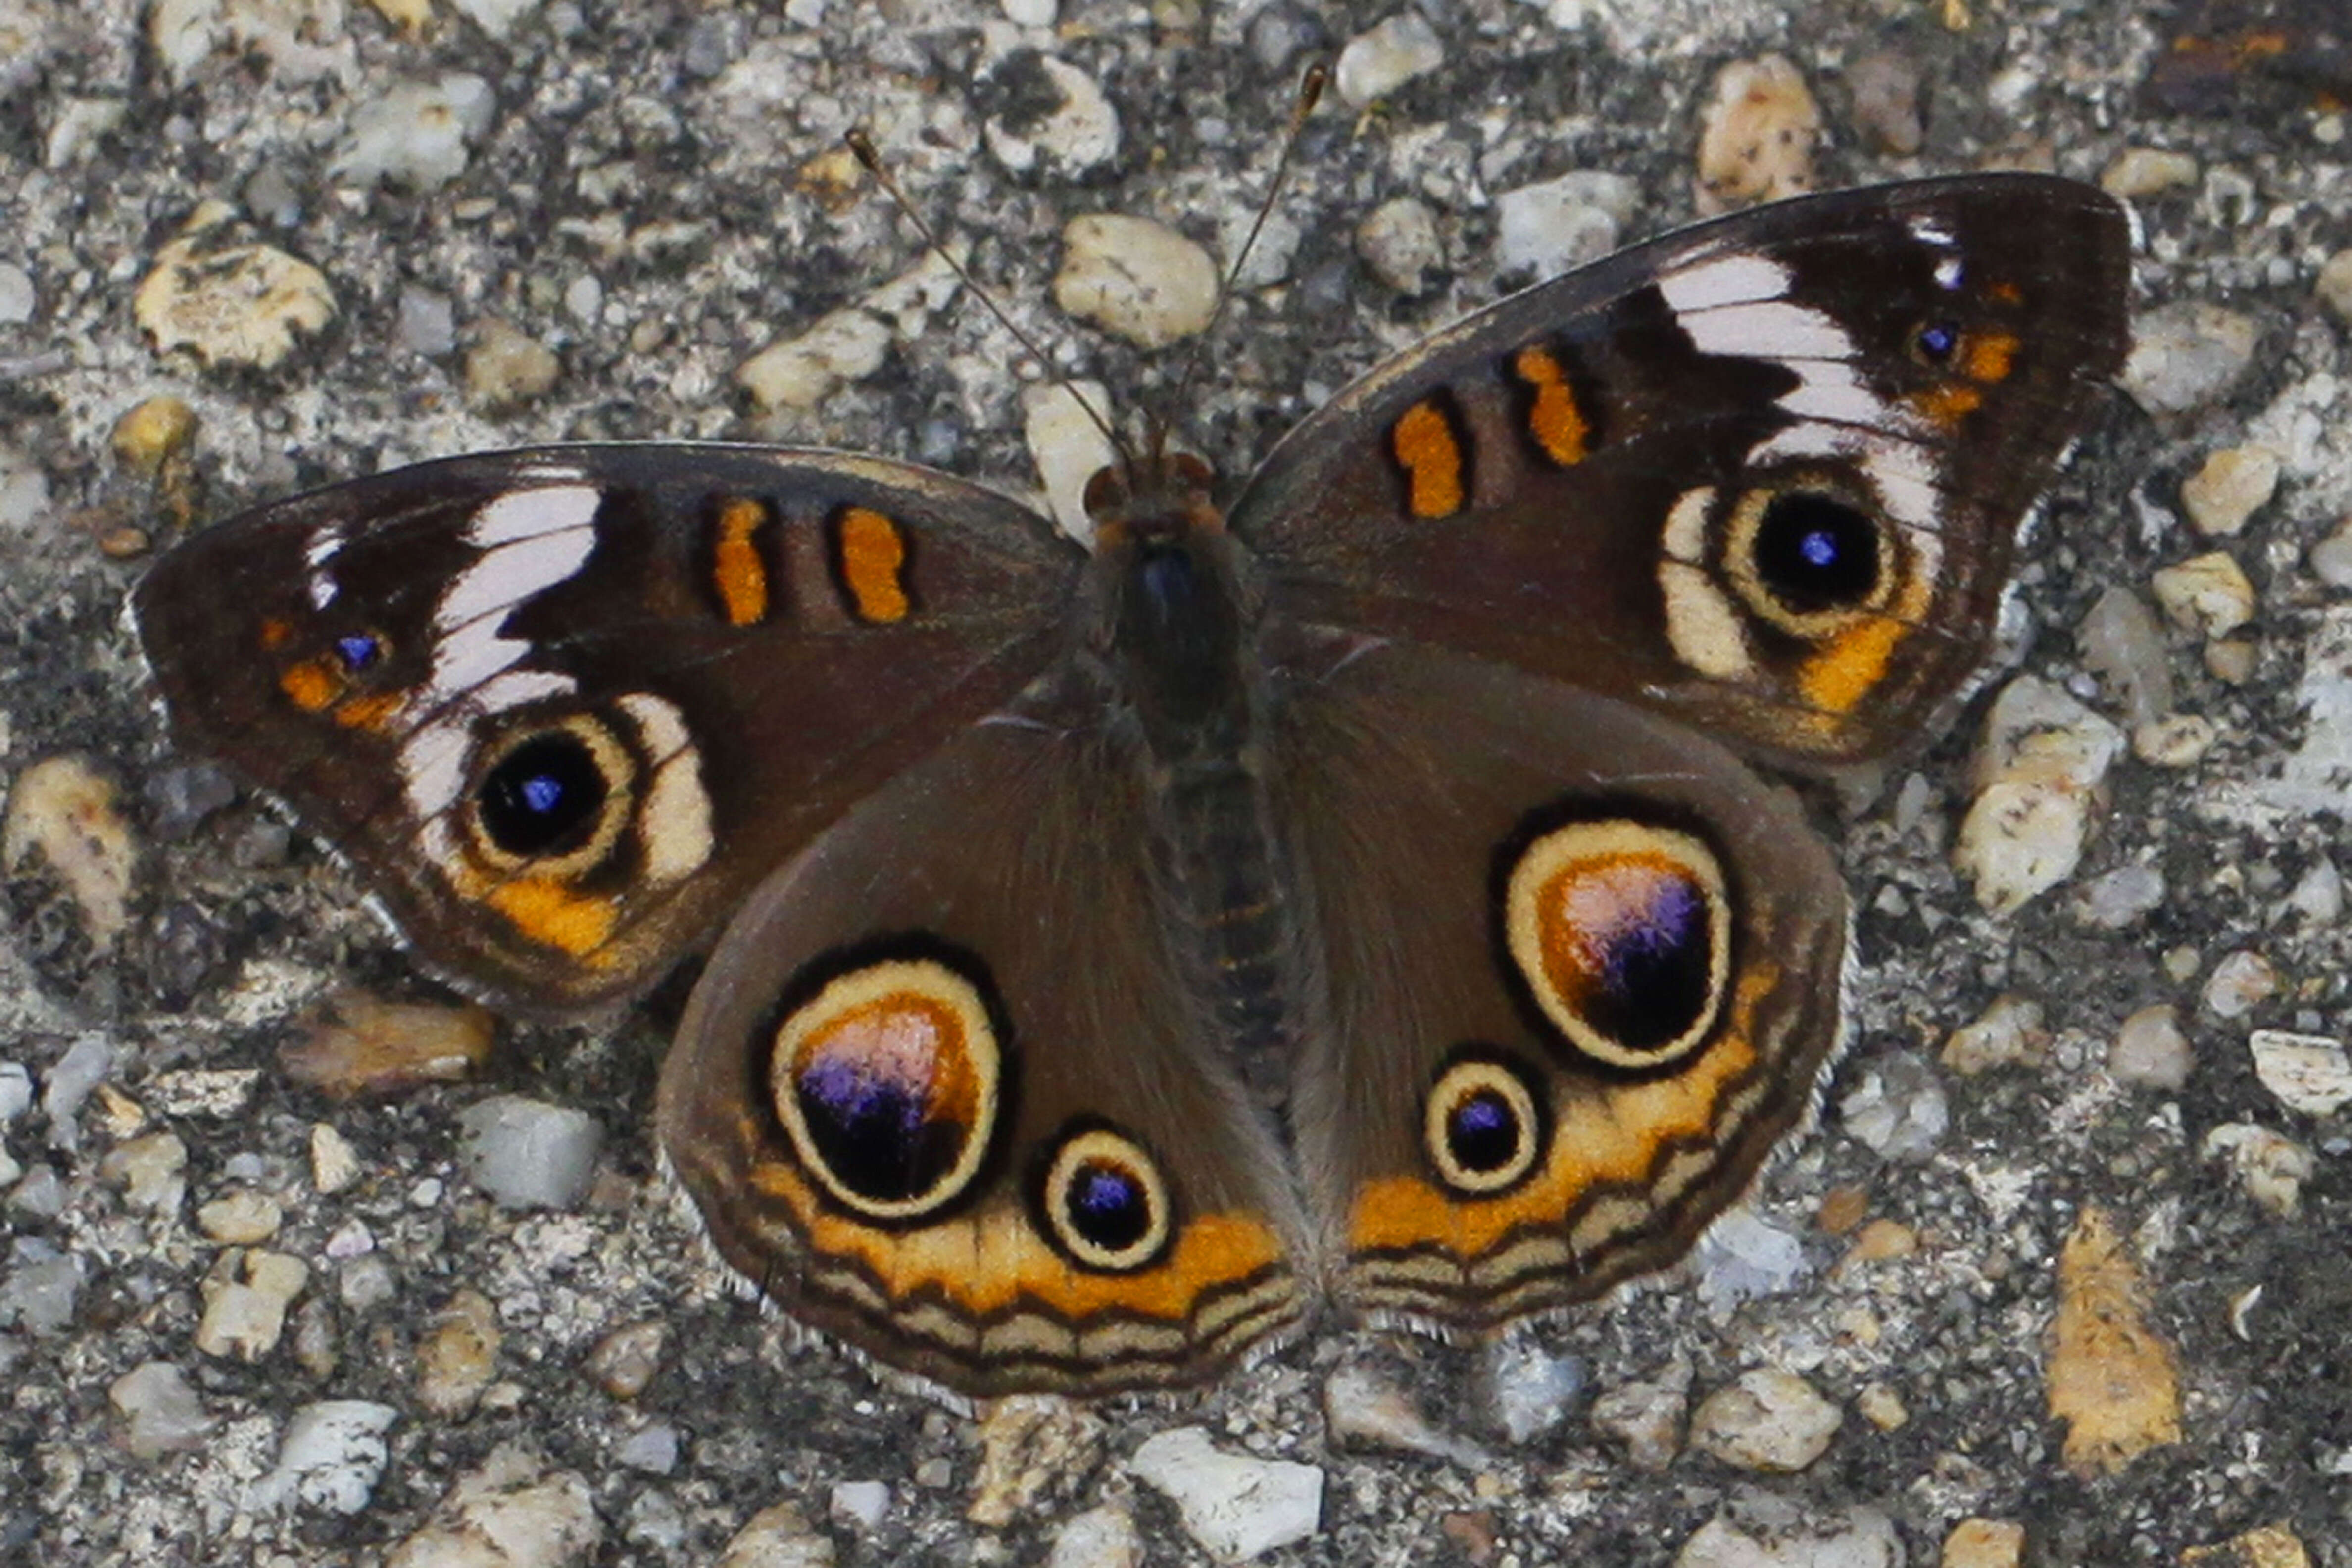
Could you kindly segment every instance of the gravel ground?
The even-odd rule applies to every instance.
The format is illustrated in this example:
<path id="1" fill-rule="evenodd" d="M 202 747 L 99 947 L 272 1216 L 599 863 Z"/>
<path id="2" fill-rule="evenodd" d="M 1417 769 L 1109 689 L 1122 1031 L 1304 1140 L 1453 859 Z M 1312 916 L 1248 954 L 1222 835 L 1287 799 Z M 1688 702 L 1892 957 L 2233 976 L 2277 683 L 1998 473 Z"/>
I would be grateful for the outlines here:
<path id="1" fill-rule="evenodd" d="M 0 0 L 0 784 L 10 789 L 0 965 L 0 1560 L 48 1563 L 1195 1563 L 1264 1548 L 1272 1563 L 2352 1563 L 2352 1370 L 2346 1364 L 2352 940 L 2336 856 L 2352 736 L 2352 146 L 2341 15 L 2281 0 L 2262 42 L 2148 84 L 2179 19 L 2147 4 L 1429 0 L 1404 8 L 1297 2 L 583 0 Z M 1192 1401 L 948 1412 L 731 1295 L 656 1167 L 650 1087 L 683 986 L 590 1028 L 509 1024 L 464 1082 L 331 1099 L 284 1060 L 331 993 L 439 1005 L 333 862 L 165 744 L 121 605 L 152 547 L 247 503 L 425 456 L 571 438 L 722 436 L 828 444 L 931 462 L 1026 495 L 1071 458 L 1023 397 L 1039 366 L 939 270 L 838 150 L 866 122 L 918 203 L 1057 365 L 1138 405 L 1172 375 L 1147 310 L 1089 327 L 1055 305 L 1065 224 L 1090 211 L 1157 218 L 1221 254 L 1261 191 L 1300 61 L 1351 44 L 1181 430 L 1233 474 L 1347 377 L 1614 226 L 1629 240 L 1686 220 L 1718 72 L 1780 49 L 1820 104 L 1819 184 L 2022 163 L 2107 182 L 2133 200 L 2143 357 L 2091 429 L 2023 557 L 2011 701 L 2063 757 L 2042 805 L 2082 858 L 2015 910 L 1989 913 L 1951 856 L 1975 791 L 2001 774 L 1981 696 L 1929 750 L 1817 799 L 1860 910 L 1855 1035 L 1821 1118 L 1694 1269 L 1490 1351 L 1328 1330 Z M 584 1176 L 549 1207 L 509 1207 L 467 1149 L 467 1128 L 551 1108 Z M 1515 229 L 1506 195 L 1581 171 L 1552 217 Z M 1205 1465 L 1232 1507 L 1184 1506 Z"/>

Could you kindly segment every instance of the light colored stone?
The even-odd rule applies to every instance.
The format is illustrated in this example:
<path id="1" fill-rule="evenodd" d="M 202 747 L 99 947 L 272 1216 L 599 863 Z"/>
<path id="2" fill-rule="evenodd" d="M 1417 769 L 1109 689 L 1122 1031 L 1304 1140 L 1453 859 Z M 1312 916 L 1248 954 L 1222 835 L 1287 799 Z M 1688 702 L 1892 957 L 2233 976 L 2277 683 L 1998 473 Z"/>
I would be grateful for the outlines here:
<path id="1" fill-rule="evenodd" d="M 202 1286 L 204 1307 L 194 1337 L 197 1348 L 208 1355 L 257 1363 L 274 1350 L 282 1333 L 287 1310 L 309 1281 L 310 1268 L 300 1258 L 271 1251 L 230 1249 L 216 1263 Z"/>
<path id="2" fill-rule="evenodd" d="M 1023 388 L 1024 437 L 1046 492 L 1049 509 L 1065 532 L 1084 542 L 1093 539 L 1093 521 L 1084 507 L 1086 489 L 1096 474 L 1118 464 L 1118 450 L 1097 417 L 1108 418 L 1110 406 L 1108 389 L 1098 381 L 1086 380 L 1070 383 L 1045 381 Z"/>
<path id="3" fill-rule="evenodd" d="M 486 1061 L 495 1043 L 495 1023 L 488 1011 L 474 1005 L 394 1004 L 357 990 L 341 990 L 302 1016 L 296 1039 L 280 1051 L 280 1065 L 292 1080 L 338 1098 L 385 1093 L 426 1083 L 457 1081 Z"/>
<path id="4" fill-rule="evenodd" d="M 427 1414 L 445 1418 L 460 1416 L 471 1411 L 495 1373 L 502 1336 L 497 1307 L 478 1290 L 461 1289 L 434 1315 L 417 1346 L 416 1402 Z"/>
<path id="5" fill-rule="evenodd" d="M 992 1402 L 981 1426 L 982 1457 L 966 1517 L 971 1523 L 997 1530 L 1048 1510 L 1052 1501 L 1075 1496 L 1101 1462 L 1104 1423 L 1086 1407 L 1068 1399 L 1047 1395 L 1013 1395 Z"/>
<path id="6" fill-rule="evenodd" d="M 1118 1503 L 1108 1503 L 1071 1519 L 1057 1531 L 1046 1559 L 1046 1568 L 1144 1568 L 1146 1558 L 1142 1542 L 1130 1512 Z"/>
<path id="7" fill-rule="evenodd" d="M 2121 583 L 2105 585 L 2076 630 L 2075 640 L 2084 663 L 2123 710 L 2127 722 L 2137 725 L 2156 721 L 2172 710 L 2174 700 L 2171 669 L 2172 657 L 2160 623 L 2145 600 Z"/>
<path id="8" fill-rule="evenodd" d="M 604 1532 L 587 1481 L 573 1470 L 551 1470 L 544 1458 L 510 1443 L 497 1449 L 452 1488 L 432 1521 L 403 1541 L 384 1560 L 385 1568 L 562 1568 L 586 1561 L 602 1542 Z M 738 1568 L 731 1543 L 721 1568 Z M 806 1560 L 809 1568 L 819 1568 L 816 1560 Z"/>
<path id="9" fill-rule="evenodd" d="M 1845 73 L 1854 125 L 1864 133 L 1865 142 L 1879 152 L 1907 158 L 1918 152 L 1925 139 L 1919 107 L 1921 75 L 1918 64 L 1907 52 L 1891 48 L 1868 51 L 1853 61 Z"/>
<path id="10" fill-rule="evenodd" d="M 2068 1468 L 2082 1479 L 2116 1474 L 2147 1448 L 2180 1442 L 2180 1392 L 2174 1352 L 2146 1320 L 2146 1289 L 2136 1260 L 2103 1210 L 2085 1206 L 2065 1243 L 2058 1265 L 2059 1307 L 2051 1334 L 2046 1384 L 2050 1415 L 2069 1426 L 2063 1452 Z"/>
<path id="11" fill-rule="evenodd" d="M 383 1435 L 399 1418 L 399 1411 L 388 1405 L 361 1400 L 327 1400 L 302 1405 L 289 1421 L 274 1470 L 255 1484 L 250 1501 L 258 1510 L 300 1507 L 349 1516 L 366 1508 L 388 1462 L 389 1449 Z"/>
<path id="12" fill-rule="evenodd" d="M 1858 1080 L 1840 1100 L 1840 1122 L 1847 1132 L 1883 1158 L 1921 1162 L 1932 1156 L 1949 1126 L 1949 1100 L 1935 1070 L 1924 1059 L 1909 1052 L 1897 1051 L 1886 1054 L 1858 1071 Z"/>
<path id="13" fill-rule="evenodd" d="M 833 1568 L 837 1557 L 830 1540 L 814 1529 L 796 1504 L 787 1501 L 774 1504 L 754 1515 L 730 1541 L 712 1568 Z"/>
<path id="14" fill-rule="evenodd" d="M 382 183 L 421 194 L 433 193 L 465 173 L 469 161 L 469 148 L 488 132 L 496 114 L 496 100 L 488 81 L 472 73 L 448 72 L 431 81 L 396 82 L 353 111 L 350 136 L 330 166 L 331 175 L 362 186 Z"/>
<path id="15" fill-rule="evenodd" d="M 1899 1393 L 1885 1383 L 1873 1383 L 1862 1390 L 1855 1399 L 1856 1411 L 1881 1432 L 1895 1432 L 1908 1424 L 1910 1414 Z"/>
<path id="16" fill-rule="evenodd" d="M 2321 268 L 2315 279 L 2315 293 L 2319 301 L 2341 321 L 2352 325 L 2352 247 L 2336 252 Z"/>
<path id="17" fill-rule="evenodd" d="M 1738 1496 L 1686 1541 L 1674 1560 L 1675 1568 L 1904 1568 L 1906 1561 L 1901 1538 L 1892 1521 L 1883 1511 L 1864 1506 L 1833 1510 L 1805 1510 L 1791 1500 L 1752 1490 Z"/>
<path id="18" fill-rule="evenodd" d="M 310 1139 L 310 1158 L 312 1185 L 320 1194 L 331 1195 L 349 1189 L 358 1179 L 362 1171 L 356 1152 L 347 1139 L 330 1124 L 322 1122 L 312 1125 Z"/>
<path id="19" fill-rule="evenodd" d="M 200 1205 L 195 1215 L 198 1228 L 208 1239 L 226 1244 L 250 1246 L 268 1240 L 276 1235 L 282 1221 L 282 1206 L 268 1194 L 243 1189 L 209 1201 Z"/>
<path id="20" fill-rule="evenodd" d="M 2120 1083 L 2175 1093 L 2184 1087 L 2194 1063 L 2193 1048 L 2179 1024 L 2177 1008 L 2167 1003 L 2140 1008 L 2124 1019 L 2108 1051 L 2108 1070 Z"/>
<path id="21" fill-rule="evenodd" d="M 1063 230 L 1064 258 L 1053 288 L 1059 308 L 1149 350 L 1162 349 L 1205 328 L 1213 315 L 1219 280 L 1214 263 L 1205 249 L 1174 229 L 1152 220 L 1117 214 L 1089 214 L 1072 219 Z"/>
<path id="22" fill-rule="evenodd" d="M 2352 513 L 2339 520 L 2328 534 L 2312 546 L 2307 553 L 2306 562 L 2313 573 L 2331 587 L 2352 588 Z"/>
<path id="23" fill-rule="evenodd" d="M 1777 1368 L 1756 1368 L 1702 1399 L 1692 1415 L 1690 1445 L 1738 1468 L 1771 1474 L 1791 1474 L 1803 1470 L 1825 1453 L 1843 1424 L 1843 1412 L 1802 1378 Z"/>
<path id="24" fill-rule="evenodd" d="M 494 39 L 503 39 L 510 36 L 523 20 L 540 8 L 542 0 L 447 0 L 451 5 Z"/>
<path id="25" fill-rule="evenodd" d="M 475 340 L 466 355 L 463 374 L 468 403 L 484 410 L 505 409 L 541 398 L 553 389 L 562 374 L 562 362 L 554 352 L 512 323 L 495 316 L 484 318 L 475 331 Z"/>
<path id="26" fill-rule="evenodd" d="M 591 1350 L 583 1363 L 583 1370 L 605 1393 L 616 1398 L 634 1399 L 641 1394 L 659 1370 L 668 1331 L 667 1323 L 658 1319 L 646 1319 L 622 1325 L 604 1335 Z"/>
<path id="27" fill-rule="evenodd" d="M 1339 52 L 1332 78 L 1340 100 L 1360 110 L 1391 93 L 1413 79 L 1436 69 L 1445 62 L 1444 46 L 1430 22 L 1415 11 L 1406 9 L 1349 39 Z"/>
<path id="28" fill-rule="evenodd" d="M 2134 755 L 2153 766 L 2178 769 L 2191 767 L 2202 760 L 2220 738 L 2219 727 L 2210 720 L 2199 714 L 2174 713 L 2132 729 L 2131 743 Z"/>
<path id="29" fill-rule="evenodd" d="M 2231 686 L 2242 686 L 2252 679 L 2259 661 L 2259 650 L 2252 638 L 2220 638 L 2207 644 L 2202 651 L 2202 661 L 2207 670 L 2215 679 Z"/>
<path id="30" fill-rule="evenodd" d="M 604 1139 L 602 1125 L 588 1112 L 515 1095 L 499 1095 L 482 1100 L 461 1113 L 458 1119 L 464 1136 L 458 1162 L 469 1178 L 502 1207 L 570 1209 L 586 1198 Z"/>
<path id="31" fill-rule="evenodd" d="M 2037 1066 L 2046 1056 L 2050 1041 L 2039 1002 L 2003 994 L 1977 1019 L 1955 1030 L 1948 1039 L 1941 1058 L 1942 1065 L 1964 1076 L 1973 1076 L 2000 1066 Z"/>
<path id="32" fill-rule="evenodd" d="M 109 1401 L 125 1423 L 121 1439 L 124 1449 L 140 1460 L 152 1460 L 169 1453 L 198 1448 L 219 1423 L 204 1409 L 203 1401 L 180 1367 L 169 1362 L 150 1361 L 118 1377 L 109 1387 Z"/>
<path id="33" fill-rule="evenodd" d="M 73 755 L 58 755 L 37 762 L 16 775 L 8 790 L 5 817 L 0 819 L 0 870 L 13 876 L 41 865 L 56 877 L 72 903 L 79 924 L 97 953 L 109 952 L 127 925 L 131 886 L 137 871 L 138 845 L 121 809 L 114 783 L 86 759 Z"/>
<path id="34" fill-rule="evenodd" d="M 2111 162 L 2100 177 L 2100 184 L 2109 194 L 2126 200 L 2139 200 L 2173 189 L 2193 185 L 2199 176 L 2199 165 L 2194 156 L 2168 150 L 2135 147 L 2127 149 Z"/>
<path id="35" fill-rule="evenodd" d="M 116 1146 L 102 1158 L 99 1169 L 100 1178 L 122 1189 L 125 1202 L 132 1207 L 153 1213 L 175 1213 L 184 1194 L 184 1173 L 188 1153 L 184 1142 L 173 1132 L 160 1131 Z"/>
<path id="36" fill-rule="evenodd" d="M 829 1515 L 835 1522 L 869 1533 L 878 1526 L 887 1514 L 893 1498 L 887 1483 L 875 1479 L 837 1482 L 829 1493 Z"/>
<path id="37" fill-rule="evenodd" d="M 1694 1369 L 1687 1361 L 1675 1361 L 1653 1378 L 1624 1383 L 1602 1392 L 1593 1403 L 1590 1419 L 1594 1431 L 1623 1446 L 1628 1459 L 1638 1469 L 1654 1472 L 1667 1469 L 1680 1451 Z"/>
<path id="38" fill-rule="evenodd" d="M 1425 202 L 1409 196 L 1391 199 L 1375 209 L 1359 225 L 1355 237 L 1356 250 L 1374 277 L 1389 288 L 1407 296 L 1416 295 L 1429 285 L 1429 273 L 1443 263 L 1443 247 L 1434 213 Z"/>
<path id="39" fill-rule="evenodd" d="M 2264 1526 L 2217 1544 L 2187 1548 L 2180 1555 L 2181 1568 L 2311 1568 L 2312 1559 L 2300 1538 L 2284 1526 Z"/>
<path id="40" fill-rule="evenodd" d="M 2306 1147 L 2255 1122 L 2228 1122 L 2210 1128 L 2200 1148 L 2203 1158 L 2226 1160 L 2251 1199 L 2263 1208 L 2279 1218 L 2291 1218 L 2299 1211 L 2301 1185 L 2316 1173 L 2316 1160 Z"/>
<path id="41" fill-rule="evenodd" d="M 1939 1568 L 2021 1568 L 2026 1535 L 2023 1526 L 2012 1521 L 1972 1518 L 1960 1521 L 1946 1537 L 1941 1549 Z"/>
<path id="42" fill-rule="evenodd" d="M 2182 485 L 2182 504 L 2195 528 L 2210 537 L 2228 537 L 2239 533 L 2253 512 L 2270 501 L 2275 492 L 2283 467 L 2278 454 L 2263 447 L 2250 446 L 2216 450 Z"/>
<path id="43" fill-rule="evenodd" d="M 763 349 L 739 367 L 735 376 L 761 409 L 814 410 L 844 384 L 868 378 L 884 364 L 893 337 L 888 324 L 861 307 L 849 307 L 825 314 L 801 333 Z"/>
<path id="44" fill-rule="evenodd" d="M 2278 993 L 2279 980 L 2273 966 L 2262 954 L 2242 950 L 2228 953 L 2216 964 L 2205 985 L 2202 999 L 2206 1008 L 2221 1018 L 2233 1019 L 2242 1017 Z"/>
<path id="45" fill-rule="evenodd" d="M 1005 169 L 1021 176 L 1049 169 L 1057 178 L 1075 178 L 1116 161 L 1121 146 L 1121 124 L 1115 108 L 1090 75 L 1055 56 L 1029 54 L 1020 58 L 1030 62 L 1059 100 L 1051 112 L 1022 120 L 1017 125 L 994 116 L 985 123 L 983 133 L 988 150 Z"/>
<path id="46" fill-rule="evenodd" d="M 2140 314 L 2134 322 L 2133 345 L 2119 380 L 2126 391 L 2149 413 L 2160 416 L 2185 413 L 2218 403 L 2250 368 L 2261 333 L 2258 324 L 2251 316 L 2201 301 L 2178 300 Z"/>
<path id="47" fill-rule="evenodd" d="M 1632 217 L 1639 200 L 1638 185 L 1627 176 L 1607 172 L 1580 171 L 1501 193 L 1496 199 L 1496 265 L 1502 273 L 1531 272 L 1548 278 L 1601 258 L 1618 247 L 1621 227 Z"/>
<path id="48" fill-rule="evenodd" d="M 1311 1538 L 1319 1528 L 1324 1474 L 1318 1467 L 1223 1452 L 1216 1448 L 1202 1427 L 1186 1426 L 1162 1432 L 1144 1442 L 1127 1463 L 1131 1473 L 1175 1503 L 1188 1534 L 1206 1551 L 1224 1561 L 1242 1562 Z"/>
<path id="49" fill-rule="evenodd" d="M 1493 1459 L 1479 1445 L 1433 1425 L 1392 1368 L 1374 1359 L 1355 1358 L 1336 1368 L 1326 1382 L 1323 1397 L 1328 1429 L 1335 1442 L 1349 1447 L 1385 1449 L 1441 1459 L 1472 1470 L 1486 1468 Z"/>
<path id="50" fill-rule="evenodd" d="M 2352 1100 L 2352 1066 L 2343 1042 L 2332 1037 L 2258 1028 L 2249 1035 L 2248 1045 L 2257 1078 L 2281 1102 L 2292 1110 L 2314 1117 L 2326 1117 Z"/>
<path id="51" fill-rule="evenodd" d="M 1532 1336 L 1507 1336 L 1496 1341 L 1488 1350 L 1483 1381 L 1495 1423 L 1513 1445 L 1524 1446 L 1557 1429 L 1565 1422 L 1587 1384 L 1586 1363 L 1580 1356 L 1555 1352 Z"/>
<path id="52" fill-rule="evenodd" d="M 1700 214 L 1720 213 L 1738 206 L 1800 195 L 1813 188 L 1812 157 L 1823 124 L 1820 110 L 1800 69 L 1785 57 L 1774 54 L 1727 65 L 1716 78 L 1713 98 L 1703 111 L 1696 180 L 1696 204 Z"/>
<path id="53" fill-rule="evenodd" d="M 160 355 L 185 348 L 207 369 L 243 366 L 267 370 L 282 363 L 299 342 L 323 329 L 338 313 L 337 297 L 319 268 L 273 247 L 243 239 L 226 203 L 202 203 L 176 237 L 163 246 L 133 295 L 133 316 Z"/>

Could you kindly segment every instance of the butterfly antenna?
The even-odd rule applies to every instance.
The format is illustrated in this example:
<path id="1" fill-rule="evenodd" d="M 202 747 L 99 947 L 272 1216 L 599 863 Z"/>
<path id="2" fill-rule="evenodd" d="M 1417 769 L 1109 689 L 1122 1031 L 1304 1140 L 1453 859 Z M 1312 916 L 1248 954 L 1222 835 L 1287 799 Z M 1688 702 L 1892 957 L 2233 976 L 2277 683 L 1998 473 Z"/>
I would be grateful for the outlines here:
<path id="1" fill-rule="evenodd" d="M 1194 349 L 1165 405 L 1171 408 L 1184 407 L 1184 397 L 1204 361 L 1205 353 L 1235 293 L 1237 280 L 1283 193 L 1310 115 L 1328 82 L 1328 67 L 1319 62 L 1309 66 L 1301 78 L 1276 163 L 1253 221 L 1219 288 L 1212 316 L 1194 342 Z M 1151 435 L 1152 458 L 1160 457 L 1167 431 L 1167 421 L 1155 419 Z"/>
<path id="2" fill-rule="evenodd" d="M 1052 357 L 1003 310 L 992 291 L 979 282 L 961 261 L 950 252 L 884 163 L 868 133 L 861 127 L 845 132 L 844 140 L 848 148 L 907 217 L 931 251 L 940 257 L 970 293 L 974 294 L 1019 344 L 1043 366 L 1050 378 L 1073 400 L 1107 439 L 1124 465 L 1133 463 L 1129 449 L 1103 414 L 1055 366 Z"/>

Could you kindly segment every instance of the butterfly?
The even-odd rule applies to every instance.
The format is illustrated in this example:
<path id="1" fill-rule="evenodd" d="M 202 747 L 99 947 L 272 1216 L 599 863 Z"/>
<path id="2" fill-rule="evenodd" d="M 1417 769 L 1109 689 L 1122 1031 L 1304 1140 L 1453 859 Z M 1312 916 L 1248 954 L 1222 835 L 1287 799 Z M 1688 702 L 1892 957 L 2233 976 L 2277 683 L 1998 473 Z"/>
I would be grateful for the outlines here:
<path id="1" fill-rule="evenodd" d="M 562 1015 L 627 998 L 709 950 L 660 1079 L 658 1137 L 721 1254 L 777 1306 L 896 1371 L 969 1396 L 1200 1384 L 1321 1315 L 1478 1333 L 1589 1300 L 1680 1258 L 1801 1118 L 1842 1039 L 1848 904 L 1830 848 L 1754 763 L 1806 773 L 1886 755 L 1928 734 L 1986 657 L 2018 527 L 2124 354 L 2129 242 L 2119 206 L 2074 181 L 1999 174 L 1841 191 L 1754 210 L 1658 238 L 1496 302 L 1381 365 L 1295 427 L 1224 506 L 1199 458 L 1155 449 L 1103 470 L 1087 489 L 1090 552 L 1032 510 L 966 480 L 877 456 L 711 444 L 571 445 L 427 462 L 267 504 L 189 538 L 135 590 L 138 629 L 182 745 L 226 759 L 342 850 L 427 966 L 498 1006 Z"/>

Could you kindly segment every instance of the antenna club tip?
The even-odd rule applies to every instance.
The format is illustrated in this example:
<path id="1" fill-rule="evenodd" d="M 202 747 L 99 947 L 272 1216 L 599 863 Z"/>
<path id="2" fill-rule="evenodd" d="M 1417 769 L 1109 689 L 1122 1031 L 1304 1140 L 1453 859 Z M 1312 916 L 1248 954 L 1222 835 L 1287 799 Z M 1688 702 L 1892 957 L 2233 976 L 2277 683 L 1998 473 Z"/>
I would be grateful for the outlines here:
<path id="1" fill-rule="evenodd" d="M 881 172 L 879 153 L 865 127 L 857 126 L 846 131 L 843 136 L 843 142 L 862 164 L 870 171 L 877 174 Z"/>

